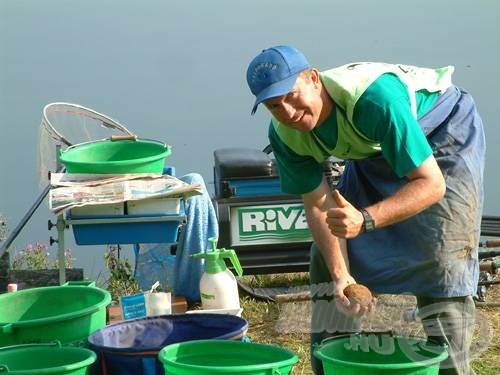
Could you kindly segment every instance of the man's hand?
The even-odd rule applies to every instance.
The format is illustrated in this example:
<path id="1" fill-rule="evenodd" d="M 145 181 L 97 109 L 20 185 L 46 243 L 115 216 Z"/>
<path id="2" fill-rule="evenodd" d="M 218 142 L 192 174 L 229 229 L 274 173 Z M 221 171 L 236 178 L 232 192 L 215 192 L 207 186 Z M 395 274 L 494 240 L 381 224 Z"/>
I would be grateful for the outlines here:
<path id="1" fill-rule="evenodd" d="M 358 303 L 349 300 L 347 296 L 344 293 L 344 289 L 349 285 L 357 283 L 351 276 L 347 276 L 347 277 L 336 281 L 334 284 L 334 297 L 336 305 L 338 310 L 345 315 L 350 316 L 362 316 L 367 313 L 372 311 L 375 307 L 377 301 L 374 296 L 371 301 L 367 306 L 363 307 Z"/>
<path id="2" fill-rule="evenodd" d="M 331 232 L 334 235 L 341 238 L 354 238 L 362 232 L 364 219 L 362 213 L 353 206 L 342 196 L 338 190 L 333 190 L 332 195 L 337 205 L 337 208 L 332 208 L 327 211 L 327 217 L 326 221 Z"/>

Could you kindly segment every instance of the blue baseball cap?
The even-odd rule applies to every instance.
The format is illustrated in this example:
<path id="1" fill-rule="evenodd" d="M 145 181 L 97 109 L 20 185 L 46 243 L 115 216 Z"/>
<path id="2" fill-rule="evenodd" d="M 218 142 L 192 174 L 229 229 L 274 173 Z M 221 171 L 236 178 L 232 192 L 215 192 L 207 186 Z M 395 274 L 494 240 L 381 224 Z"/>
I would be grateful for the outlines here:
<path id="1" fill-rule="evenodd" d="M 264 50 L 251 61 L 247 70 L 247 82 L 251 91 L 256 97 L 252 111 L 252 115 L 255 113 L 259 104 L 268 99 L 284 95 L 291 91 L 294 86 L 299 73 L 311 67 L 304 54 L 292 46 L 286 45 L 272 47 Z"/>

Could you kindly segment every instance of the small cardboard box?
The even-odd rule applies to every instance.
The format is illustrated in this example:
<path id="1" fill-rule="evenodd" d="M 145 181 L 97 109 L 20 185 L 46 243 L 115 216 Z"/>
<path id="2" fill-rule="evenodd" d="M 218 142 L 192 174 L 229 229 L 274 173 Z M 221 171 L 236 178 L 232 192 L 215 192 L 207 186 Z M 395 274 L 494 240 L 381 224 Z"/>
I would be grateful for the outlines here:
<path id="1" fill-rule="evenodd" d="M 139 214 L 178 214 L 180 211 L 180 204 L 181 198 L 152 198 L 150 199 L 144 199 L 133 201 L 127 201 L 127 212 L 132 215 Z"/>

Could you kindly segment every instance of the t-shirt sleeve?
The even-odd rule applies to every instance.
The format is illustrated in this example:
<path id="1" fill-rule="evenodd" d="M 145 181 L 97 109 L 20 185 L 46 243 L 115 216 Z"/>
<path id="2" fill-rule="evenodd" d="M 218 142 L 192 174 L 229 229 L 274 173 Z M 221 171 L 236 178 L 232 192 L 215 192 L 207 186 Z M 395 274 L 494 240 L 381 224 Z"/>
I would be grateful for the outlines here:
<path id="1" fill-rule="evenodd" d="M 365 136 L 380 143 L 383 155 L 398 176 L 403 177 L 416 168 L 431 155 L 432 151 L 418 123 L 413 116 L 406 86 L 395 76 L 391 74 L 385 74 L 376 80 L 363 94 L 355 105 L 353 119 L 356 126 Z"/>
<path id="2" fill-rule="evenodd" d="M 320 185 L 323 174 L 323 166 L 310 156 L 303 156 L 296 153 L 283 143 L 276 132 L 272 123 L 269 126 L 268 136 L 273 152 L 280 177 L 281 188 L 283 192 L 291 194 L 304 194 L 310 192 Z"/>

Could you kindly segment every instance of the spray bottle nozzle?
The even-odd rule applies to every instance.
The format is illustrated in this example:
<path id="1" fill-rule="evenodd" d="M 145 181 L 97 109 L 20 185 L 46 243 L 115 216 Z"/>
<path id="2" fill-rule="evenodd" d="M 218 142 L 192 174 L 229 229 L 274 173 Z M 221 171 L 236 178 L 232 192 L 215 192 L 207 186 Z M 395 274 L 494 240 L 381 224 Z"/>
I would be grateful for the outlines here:
<path id="1" fill-rule="evenodd" d="M 205 259 L 205 272 L 210 273 L 216 273 L 224 271 L 227 268 L 224 259 L 227 258 L 230 260 L 238 276 L 242 276 L 243 272 L 238 258 L 235 251 L 232 249 L 217 249 L 217 238 L 211 236 L 208 240 L 212 245 L 212 250 L 205 253 L 199 253 L 190 255 L 190 257 L 197 258 Z"/>

